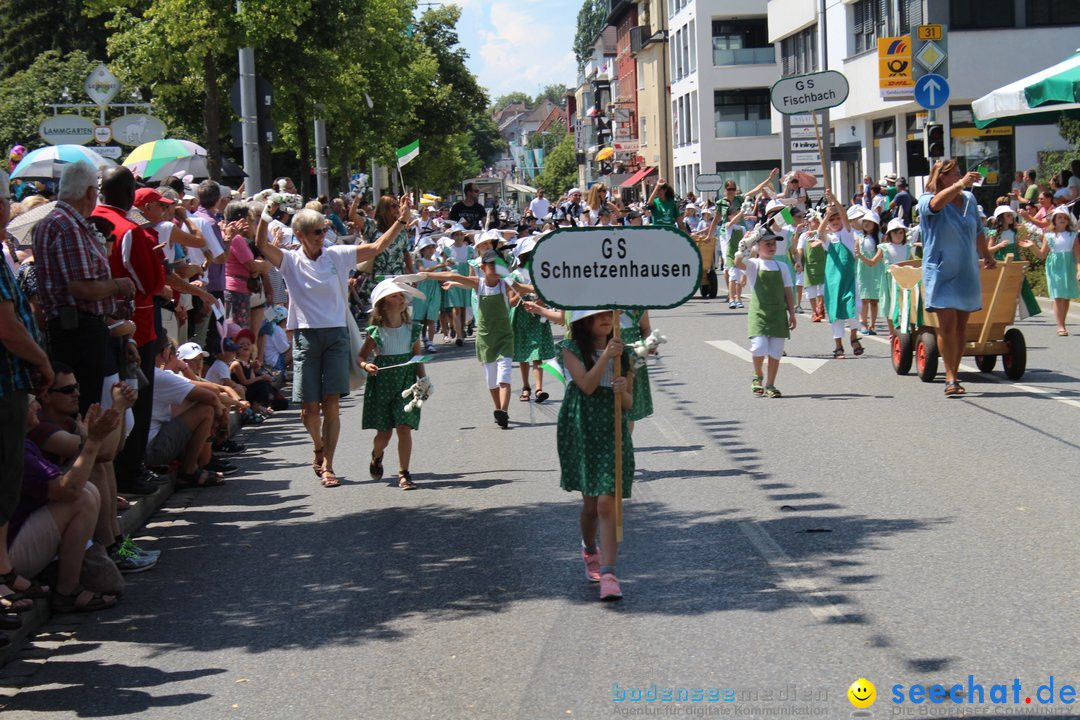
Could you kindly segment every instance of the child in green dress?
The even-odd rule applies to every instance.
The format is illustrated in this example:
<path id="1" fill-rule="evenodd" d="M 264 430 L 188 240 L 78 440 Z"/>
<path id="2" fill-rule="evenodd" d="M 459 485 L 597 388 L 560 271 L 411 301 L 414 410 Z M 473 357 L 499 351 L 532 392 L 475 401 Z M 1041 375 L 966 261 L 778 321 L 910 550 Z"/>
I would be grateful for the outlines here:
<path id="1" fill-rule="evenodd" d="M 383 454 L 395 429 L 398 437 L 399 477 L 398 486 L 404 490 L 416 489 L 409 470 L 412 445 L 411 431 L 419 428 L 420 409 L 405 410 L 407 401 L 401 394 L 426 375 L 423 364 L 402 364 L 421 352 L 420 338 L 423 325 L 411 323 L 408 295 L 424 300 L 424 295 L 412 287 L 391 278 L 382 281 L 373 290 L 372 325 L 367 328 L 367 337 L 359 352 L 360 365 L 370 376 L 366 384 L 361 428 L 376 430 L 369 470 L 375 480 L 383 477 Z M 373 350 L 377 353 L 374 362 L 367 361 Z"/>
<path id="2" fill-rule="evenodd" d="M 567 491 L 580 491 L 583 496 L 583 507 L 580 514 L 582 552 L 588 580 L 600 583 L 600 600 L 616 600 L 622 597 L 616 573 L 617 546 L 615 521 L 614 420 L 615 393 L 620 393 L 623 408 L 631 408 L 633 401 L 633 375 L 631 355 L 622 341 L 613 337 L 613 319 L 611 311 L 591 310 L 571 313 L 570 336 L 560 343 L 563 364 L 569 376 L 557 426 L 557 443 L 561 474 L 560 486 Z M 628 415 L 625 411 L 621 416 L 622 454 L 622 496 L 631 497 L 634 460 Z M 621 374 L 616 378 L 614 371 L 614 359 L 622 357 Z M 597 530 L 601 540 L 597 546 Z"/>
<path id="3" fill-rule="evenodd" d="M 519 400 L 525 403 L 534 398 L 537 403 L 543 403 L 550 396 L 543 388 L 543 377 L 542 362 L 557 357 L 549 320 L 560 318 L 561 314 L 547 309 L 537 298 L 529 267 L 529 262 L 537 241 L 537 235 L 521 239 L 517 247 L 516 269 L 509 275 L 525 291 L 524 295 L 512 294 L 511 320 L 514 333 L 514 362 L 519 363 L 523 386 Z M 529 382 L 529 369 L 531 365 L 535 379 L 535 397 Z"/>

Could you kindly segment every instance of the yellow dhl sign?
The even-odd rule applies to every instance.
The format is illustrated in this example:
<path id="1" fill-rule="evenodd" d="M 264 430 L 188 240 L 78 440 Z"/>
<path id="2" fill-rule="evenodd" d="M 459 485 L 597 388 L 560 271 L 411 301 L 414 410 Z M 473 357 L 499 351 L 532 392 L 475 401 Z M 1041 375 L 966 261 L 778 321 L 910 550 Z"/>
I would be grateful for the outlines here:
<path id="1" fill-rule="evenodd" d="M 878 39 L 879 81 L 880 94 L 882 98 L 907 98 L 913 95 L 914 82 L 912 66 L 911 43 L 909 35 L 900 37 L 884 38 Z"/>

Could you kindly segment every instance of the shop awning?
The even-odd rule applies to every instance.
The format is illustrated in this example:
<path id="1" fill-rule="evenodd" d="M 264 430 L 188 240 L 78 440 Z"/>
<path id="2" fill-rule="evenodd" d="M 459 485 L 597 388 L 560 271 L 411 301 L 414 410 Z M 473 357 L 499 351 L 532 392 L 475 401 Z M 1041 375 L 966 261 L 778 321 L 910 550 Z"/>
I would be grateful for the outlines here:
<path id="1" fill-rule="evenodd" d="M 620 188 L 630 188 L 635 186 L 656 170 L 656 167 L 648 167 L 636 173 L 620 184 Z"/>
<path id="2" fill-rule="evenodd" d="M 536 194 L 536 188 L 531 187 L 523 184 L 511 183 L 507 183 L 507 188 L 512 191 L 515 191 L 521 193 L 532 194 Z"/>
<path id="3" fill-rule="evenodd" d="M 1054 123 L 1062 113 L 1075 117 L 1080 109 L 1080 50 L 1071 57 L 1051 67 L 1004 86 L 974 101 L 972 105 L 978 129 L 1003 124 Z"/>

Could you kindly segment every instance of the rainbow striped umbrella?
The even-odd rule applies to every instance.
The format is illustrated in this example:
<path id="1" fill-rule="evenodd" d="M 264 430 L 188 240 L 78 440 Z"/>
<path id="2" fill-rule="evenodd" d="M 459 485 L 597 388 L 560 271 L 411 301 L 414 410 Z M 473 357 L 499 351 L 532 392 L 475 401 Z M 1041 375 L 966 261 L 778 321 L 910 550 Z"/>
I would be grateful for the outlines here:
<path id="1" fill-rule="evenodd" d="M 205 178 L 209 176 L 205 149 L 190 141 L 175 139 L 165 139 L 145 143 L 135 148 L 123 162 L 137 176 L 149 181 L 161 181 L 176 173 L 189 174 L 196 178 Z"/>

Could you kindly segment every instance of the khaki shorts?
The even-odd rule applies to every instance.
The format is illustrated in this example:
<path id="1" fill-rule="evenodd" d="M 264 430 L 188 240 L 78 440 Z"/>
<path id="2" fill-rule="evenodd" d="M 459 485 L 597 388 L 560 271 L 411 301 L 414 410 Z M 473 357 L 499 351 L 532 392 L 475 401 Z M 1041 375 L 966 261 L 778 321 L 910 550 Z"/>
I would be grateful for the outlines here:
<path id="1" fill-rule="evenodd" d="M 33 512 L 24 522 L 9 549 L 10 560 L 14 569 L 23 577 L 34 578 L 56 557 L 61 538 L 61 534 L 47 505 Z"/>

